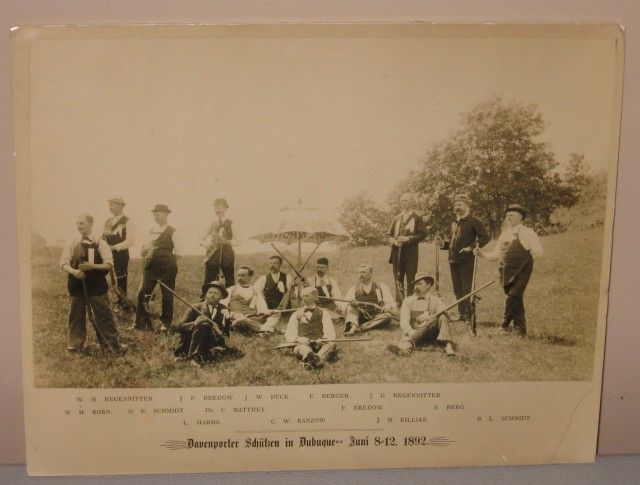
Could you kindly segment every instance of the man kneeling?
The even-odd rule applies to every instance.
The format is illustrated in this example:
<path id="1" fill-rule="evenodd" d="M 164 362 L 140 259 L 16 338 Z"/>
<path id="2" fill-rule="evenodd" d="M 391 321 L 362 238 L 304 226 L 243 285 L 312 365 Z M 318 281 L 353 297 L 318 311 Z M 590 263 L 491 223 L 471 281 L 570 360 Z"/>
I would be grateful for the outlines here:
<path id="1" fill-rule="evenodd" d="M 181 322 L 174 326 L 180 336 L 180 344 L 173 354 L 180 360 L 190 360 L 194 363 L 201 366 L 214 361 L 223 356 L 242 357 L 242 352 L 238 349 L 226 346 L 224 335 L 229 335 L 230 321 L 226 308 L 220 303 L 221 299 L 227 296 L 227 291 L 223 285 L 216 281 L 203 285 L 202 292 L 204 296 L 204 300 L 193 305 L 186 313 Z"/>
<path id="2" fill-rule="evenodd" d="M 285 335 L 286 342 L 298 343 L 293 349 L 294 355 L 301 359 L 306 369 L 321 368 L 328 356 L 335 350 L 335 343 L 330 341 L 336 338 L 335 330 L 329 312 L 317 306 L 318 294 L 316 287 L 306 287 L 301 291 L 301 296 L 304 306 L 293 313 L 289 320 Z"/>
<path id="3" fill-rule="evenodd" d="M 445 346 L 445 353 L 450 356 L 455 355 L 452 343 L 451 331 L 447 315 L 443 314 L 434 319 L 435 315 L 445 310 L 445 306 L 441 299 L 428 293 L 435 280 L 430 276 L 422 276 L 414 281 L 414 294 L 404 299 L 400 312 L 400 325 L 403 332 L 403 339 L 397 344 L 391 344 L 386 348 L 397 355 L 408 356 L 415 346 L 425 346 L 431 344 L 440 344 Z"/>

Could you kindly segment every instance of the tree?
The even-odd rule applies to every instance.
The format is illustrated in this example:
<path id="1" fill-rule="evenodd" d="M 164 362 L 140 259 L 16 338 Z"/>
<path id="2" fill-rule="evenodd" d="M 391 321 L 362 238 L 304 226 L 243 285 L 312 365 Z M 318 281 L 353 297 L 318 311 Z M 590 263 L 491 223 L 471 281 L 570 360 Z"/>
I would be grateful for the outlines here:
<path id="1" fill-rule="evenodd" d="M 340 211 L 339 220 L 352 237 L 351 244 L 355 246 L 372 246 L 384 244 L 386 240 L 386 235 L 391 222 L 391 218 L 388 213 L 377 207 L 375 203 L 367 192 L 362 192 L 356 196 L 345 198 L 342 203 Z"/>
<path id="2" fill-rule="evenodd" d="M 589 164 L 586 162 L 584 154 L 571 153 L 563 178 L 564 183 L 567 188 L 570 195 L 565 205 L 572 206 L 578 202 L 584 195 L 585 188 L 593 183 L 593 177 L 590 172 Z"/>
<path id="3" fill-rule="evenodd" d="M 457 193 L 466 193 L 471 199 L 474 212 L 486 223 L 489 231 L 495 236 L 499 233 L 505 209 L 510 203 L 519 203 L 525 207 L 534 225 L 539 227 L 549 224 L 549 218 L 556 207 L 566 205 L 571 198 L 570 189 L 556 170 L 558 165 L 547 144 L 539 139 L 544 130 L 544 122 L 536 106 L 513 102 L 506 104 L 498 97 L 477 106 L 462 116 L 461 128 L 449 137 L 432 148 L 418 166 L 401 181 L 392 197 L 396 197 L 399 192 L 410 192 L 416 200 L 430 234 L 446 233 L 450 226 L 453 196 Z"/>

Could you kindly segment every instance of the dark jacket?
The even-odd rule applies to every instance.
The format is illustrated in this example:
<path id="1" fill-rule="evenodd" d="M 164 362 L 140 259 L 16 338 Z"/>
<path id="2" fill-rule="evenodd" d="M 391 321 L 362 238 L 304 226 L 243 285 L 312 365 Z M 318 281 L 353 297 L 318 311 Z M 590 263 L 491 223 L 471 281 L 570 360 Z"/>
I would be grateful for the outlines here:
<path id="1" fill-rule="evenodd" d="M 400 256 L 403 261 L 409 258 L 418 258 L 418 243 L 425 239 L 426 233 L 423 219 L 413 211 L 406 221 L 399 226 L 398 236 L 408 236 L 410 240 L 402 244 L 402 251 Z M 398 214 L 394 219 L 389 230 L 388 234 L 391 238 L 395 236 L 396 225 L 401 221 L 402 214 Z M 398 246 L 392 246 L 389 261 L 391 264 L 397 258 Z"/>
<path id="2" fill-rule="evenodd" d="M 460 253 L 460 250 L 464 248 L 473 248 L 477 239 L 477 241 L 480 247 L 486 246 L 490 239 L 486 230 L 480 220 L 471 214 L 469 214 L 458 221 L 454 221 L 451 226 L 451 236 L 449 240 L 445 240 L 443 249 L 449 251 L 449 262 L 454 263 L 464 262 L 472 259 L 473 255 L 472 251 Z"/>

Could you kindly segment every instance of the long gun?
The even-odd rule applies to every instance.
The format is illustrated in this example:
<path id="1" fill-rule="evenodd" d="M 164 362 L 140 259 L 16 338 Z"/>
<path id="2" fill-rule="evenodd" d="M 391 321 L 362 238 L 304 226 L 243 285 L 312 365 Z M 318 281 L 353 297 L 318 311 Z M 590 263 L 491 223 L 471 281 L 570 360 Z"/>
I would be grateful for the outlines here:
<path id="1" fill-rule="evenodd" d="M 496 280 L 492 280 L 479 288 L 473 291 L 462 297 L 453 303 L 449 305 L 444 309 L 431 316 L 424 322 L 417 327 L 419 328 L 427 324 L 427 322 L 432 321 L 436 319 L 455 307 L 460 303 L 465 300 L 473 296 L 489 286 L 496 282 Z"/>
<path id="2" fill-rule="evenodd" d="M 373 339 L 370 337 L 359 337 L 355 338 L 347 338 L 325 339 L 319 339 L 315 341 L 324 343 L 333 342 L 338 343 L 345 342 L 369 341 Z M 301 345 L 297 342 L 285 342 L 276 346 L 274 349 L 289 348 L 296 347 L 294 346 Z"/>
<path id="3" fill-rule="evenodd" d="M 210 317 L 207 317 L 204 313 L 199 310 L 167 285 L 160 280 L 156 280 L 159 284 L 170 292 L 183 303 L 199 315 L 205 318 L 212 323 L 212 328 L 215 333 L 223 338 L 224 336 L 223 332 L 219 328 L 217 323 L 213 321 Z"/>
<path id="4" fill-rule="evenodd" d="M 437 243 L 434 243 L 435 249 L 435 292 L 437 296 L 441 296 L 440 291 L 440 280 L 439 261 L 440 257 L 439 255 L 440 249 L 441 249 Z"/>
<path id="5" fill-rule="evenodd" d="M 472 320 L 471 323 L 472 331 L 473 335 L 477 335 L 477 326 L 476 307 L 476 303 L 477 297 L 474 295 L 472 295 L 470 301 L 472 315 L 471 316 Z M 477 251 L 479 248 L 479 244 L 476 238 L 475 245 L 474 260 L 472 280 L 472 284 L 471 291 L 475 290 L 476 284 L 476 279 L 478 259 Z"/>
<path id="6" fill-rule="evenodd" d="M 319 299 L 341 302 L 345 302 L 355 306 L 368 306 L 376 309 L 381 311 L 383 309 L 380 305 L 370 302 L 363 302 L 356 300 L 350 300 L 338 298 L 323 296 L 318 296 Z"/>

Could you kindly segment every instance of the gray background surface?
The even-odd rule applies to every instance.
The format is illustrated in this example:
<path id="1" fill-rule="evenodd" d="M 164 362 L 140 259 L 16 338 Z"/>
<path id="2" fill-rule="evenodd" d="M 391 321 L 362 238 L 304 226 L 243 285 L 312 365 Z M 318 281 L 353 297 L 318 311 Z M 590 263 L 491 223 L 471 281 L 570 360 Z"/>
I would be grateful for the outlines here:
<path id="1" fill-rule="evenodd" d="M 54 2 L 27 0 L 0 0 L 0 168 L 0 213 L 3 236 L 0 254 L 0 354 L 0 463 L 20 463 L 24 461 L 24 442 L 21 391 L 20 353 L 15 222 L 16 218 L 11 139 L 10 59 L 9 36 L 10 27 L 20 25 L 97 23 L 107 24 L 124 23 L 327 22 L 382 21 L 493 22 L 619 23 L 626 27 L 626 66 L 611 287 L 599 447 L 599 453 L 640 453 L 640 385 L 636 376 L 640 374 L 640 360 L 636 358 L 640 335 L 635 309 L 640 279 L 638 245 L 640 226 L 636 221 L 637 189 L 640 179 L 640 140 L 637 136 L 640 107 L 640 2 L 633 0 L 533 0 L 520 2 L 505 0 L 370 0 L 366 2 L 354 0 L 304 1 L 300 0 L 262 1 L 258 0 L 198 1 L 137 1 L 61 0 Z M 358 483 L 375 479 L 398 481 L 432 479 L 453 479 L 462 483 L 503 480 L 513 483 L 528 483 L 542 479 L 566 482 L 611 483 L 638 482 L 639 460 L 633 457 L 600 458 L 597 465 L 522 467 L 504 470 L 488 468 L 416 471 L 342 472 L 272 474 L 268 478 L 277 481 L 303 479 L 315 483 L 345 480 Z M 265 479 L 257 474 L 215 475 L 220 483 L 245 483 Z M 20 483 L 25 472 L 22 467 L 1 468 L 0 479 Z M 170 480 L 150 476 L 145 483 L 163 483 Z M 185 476 L 184 483 L 204 479 L 203 475 Z M 101 479 L 100 483 L 130 482 L 122 478 L 115 480 Z M 95 479 L 77 483 L 96 483 Z"/>

